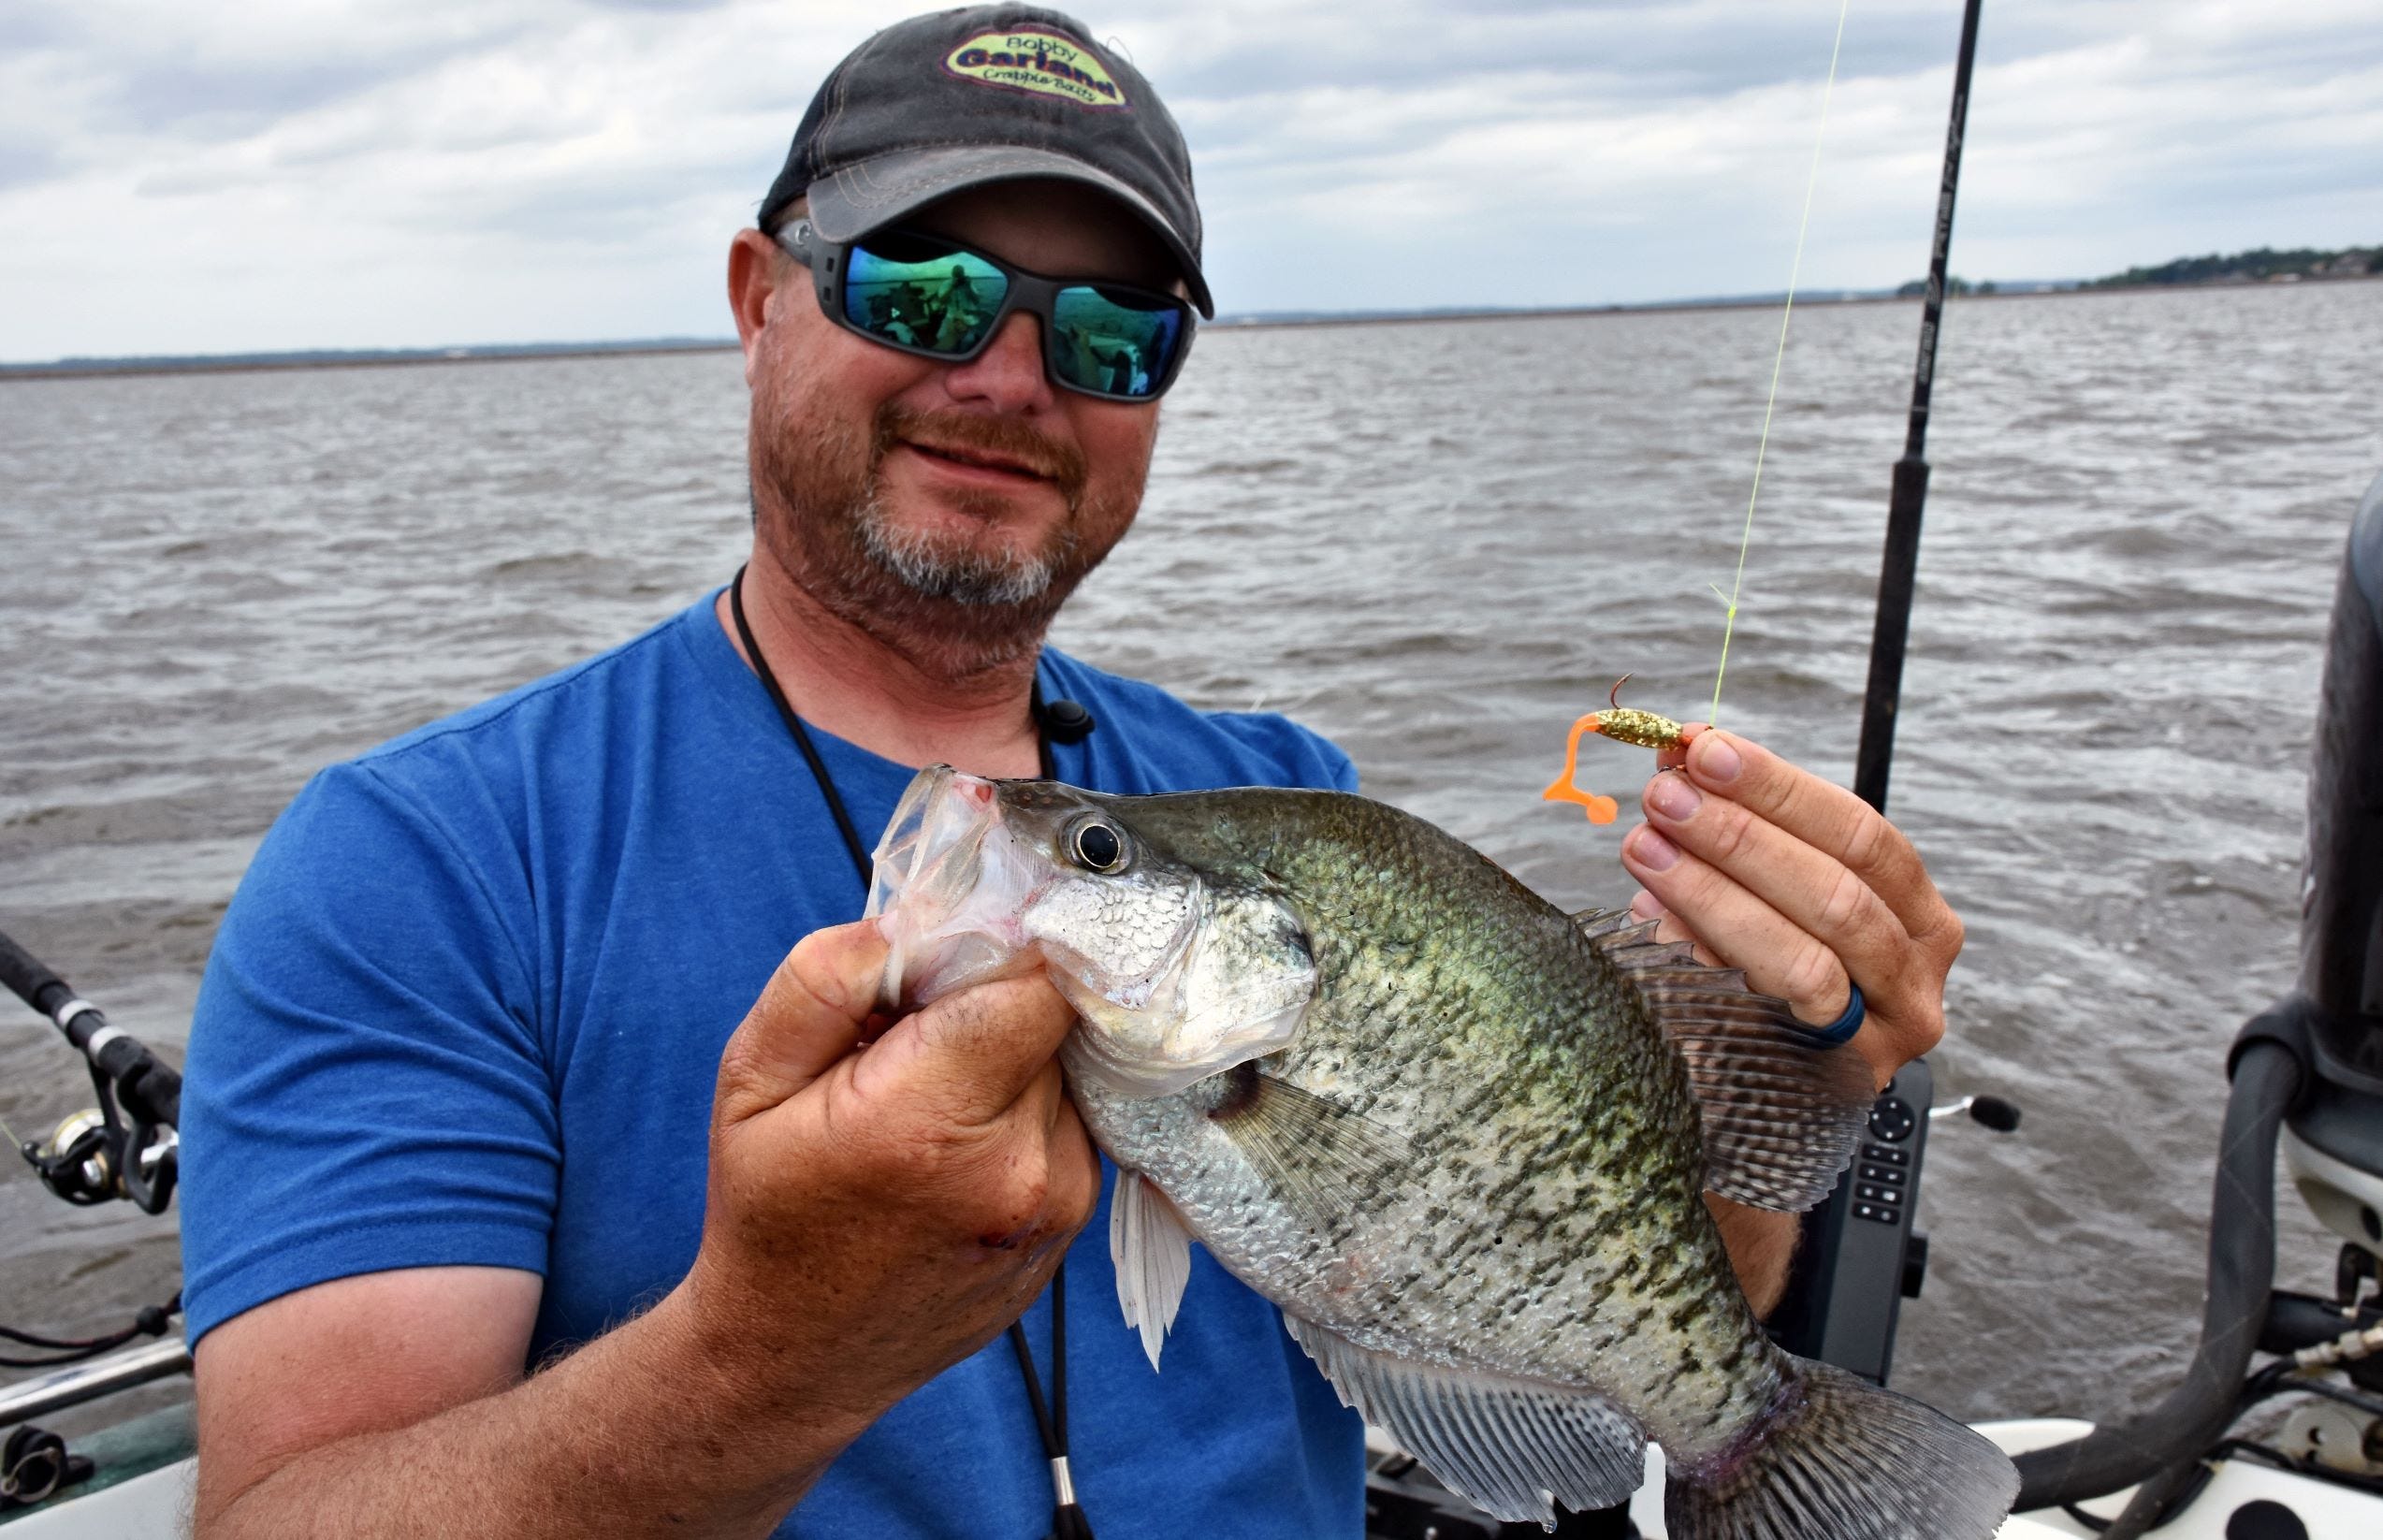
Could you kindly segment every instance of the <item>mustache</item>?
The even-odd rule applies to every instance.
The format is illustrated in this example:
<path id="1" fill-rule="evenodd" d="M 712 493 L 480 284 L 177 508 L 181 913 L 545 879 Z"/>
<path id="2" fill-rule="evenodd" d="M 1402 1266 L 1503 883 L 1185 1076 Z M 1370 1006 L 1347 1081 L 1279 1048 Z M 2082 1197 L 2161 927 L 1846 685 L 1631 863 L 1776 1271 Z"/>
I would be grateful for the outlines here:
<path id="1" fill-rule="evenodd" d="M 887 401 L 874 414 L 871 463 L 875 463 L 898 443 L 908 441 L 939 450 L 955 450 L 1018 464 L 1059 487 L 1072 508 L 1080 498 L 1089 474 L 1082 451 L 1051 439 L 1025 423 L 1011 417 L 993 417 L 963 413 L 925 412 Z"/>

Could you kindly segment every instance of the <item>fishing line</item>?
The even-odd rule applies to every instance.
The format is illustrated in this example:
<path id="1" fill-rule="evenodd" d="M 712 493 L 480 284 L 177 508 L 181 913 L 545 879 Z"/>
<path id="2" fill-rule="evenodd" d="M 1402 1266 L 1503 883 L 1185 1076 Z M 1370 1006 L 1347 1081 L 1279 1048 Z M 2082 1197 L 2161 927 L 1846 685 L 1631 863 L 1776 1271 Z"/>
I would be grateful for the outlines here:
<path id="1" fill-rule="evenodd" d="M 1736 620 L 1774 410 L 1814 196 L 1850 0 L 1841 1 L 1794 255 L 1752 480 L 1732 588 L 1726 598 L 1726 622 L 1708 719 L 1717 723 L 1719 701 Z"/>

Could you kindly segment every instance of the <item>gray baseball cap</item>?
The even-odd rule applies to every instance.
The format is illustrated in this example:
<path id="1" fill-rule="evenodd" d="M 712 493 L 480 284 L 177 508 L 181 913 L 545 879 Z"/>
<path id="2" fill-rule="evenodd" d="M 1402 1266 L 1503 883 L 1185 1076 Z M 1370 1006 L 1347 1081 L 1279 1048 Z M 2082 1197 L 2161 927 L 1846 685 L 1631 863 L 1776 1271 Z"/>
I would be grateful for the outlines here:
<path id="1" fill-rule="evenodd" d="M 1213 304 L 1199 267 L 1201 228 L 1187 148 L 1176 123 L 1148 82 L 1130 63 L 1091 43 L 1083 24 L 1057 11 L 1023 5 L 990 5 L 912 18 L 879 32 L 836 65 L 809 104 L 782 168 L 760 208 L 758 225 L 774 230 L 792 199 L 808 196 L 808 218 L 821 239 L 840 242 L 866 234 L 960 189 L 1024 178 L 1053 178 L 1080 182 L 1109 194 L 1142 219 L 1175 256 L 1198 310 L 1213 318 Z"/>

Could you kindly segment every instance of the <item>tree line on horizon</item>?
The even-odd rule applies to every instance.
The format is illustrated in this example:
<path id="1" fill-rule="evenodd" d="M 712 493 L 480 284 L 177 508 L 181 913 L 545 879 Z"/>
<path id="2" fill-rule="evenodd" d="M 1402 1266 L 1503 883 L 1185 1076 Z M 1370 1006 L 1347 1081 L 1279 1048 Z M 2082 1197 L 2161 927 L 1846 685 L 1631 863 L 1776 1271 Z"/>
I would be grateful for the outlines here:
<path id="1" fill-rule="evenodd" d="M 2111 287 L 2236 282 L 2263 282 L 2280 278 L 2319 278 L 2352 277 L 2383 273 L 2383 245 L 2330 250 L 2308 248 L 2278 250 L 2261 247 L 2229 254 L 2215 254 L 2178 258 L 2155 267 L 2139 267 L 2091 281 L 2088 287 Z"/>
<path id="2" fill-rule="evenodd" d="M 2231 254 L 2180 257 L 2154 267 L 2132 267 L 2125 271 L 2058 287 L 2103 288 L 2383 276 L 2383 245 L 2335 249 L 2301 248 L 2279 250 L 2262 247 Z M 1946 283 L 1948 296 L 1994 295 L 1998 285 L 1991 281 L 1976 283 L 1953 275 Z M 1925 295 L 1925 280 L 1915 279 L 1898 286 L 1897 298 L 1911 298 Z"/>

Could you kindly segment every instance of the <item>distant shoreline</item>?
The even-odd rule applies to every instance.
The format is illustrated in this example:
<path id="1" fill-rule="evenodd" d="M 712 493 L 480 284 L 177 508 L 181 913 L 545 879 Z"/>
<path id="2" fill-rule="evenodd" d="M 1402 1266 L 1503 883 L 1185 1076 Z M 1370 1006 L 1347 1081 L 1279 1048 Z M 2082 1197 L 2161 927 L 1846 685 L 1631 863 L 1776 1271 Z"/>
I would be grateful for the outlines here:
<path id="1" fill-rule="evenodd" d="M 1778 309 L 1784 304 L 1784 295 L 1616 305 L 1557 307 L 1527 310 L 1494 310 L 1284 317 L 1208 323 L 1208 329 L 1241 330 L 1387 325 L 1406 325 L 1489 320 L 1621 316 L 1709 311 Z M 2310 279 L 2295 284 L 2220 279 L 2199 283 L 2111 285 L 2085 283 L 2001 288 L 1983 293 L 1974 290 L 1947 298 L 1949 304 L 2051 298 L 2099 298 L 2143 294 L 2195 293 L 2211 290 L 2317 287 L 2383 281 L 2383 273 Z M 1921 304 L 1921 297 L 1884 292 L 1864 293 L 1827 291 L 1818 295 L 1799 294 L 1795 301 L 1799 308 Z"/>
<path id="2" fill-rule="evenodd" d="M 733 338 L 717 341 L 656 343 L 523 345 L 486 349 L 464 348 L 409 351 L 305 354 L 145 359 L 119 363 L 106 360 L 77 361 L 55 364 L 0 365 L 0 385 L 15 380 L 76 379 L 264 372 L 343 369 L 381 369 L 698 354 L 734 350 L 739 345 Z"/>
<path id="3" fill-rule="evenodd" d="M 0 365 L 0 382 L 290 371 L 312 370 L 407 368 L 706 354 L 736 350 L 735 339 L 676 339 L 647 342 L 528 344 L 444 349 L 331 351 L 283 355 L 225 356 L 125 360 L 73 360 L 49 364 Z M 1443 324 L 1483 321 L 1571 319 L 1778 308 L 1785 302 L 1783 294 L 1645 303 L 1334 314 L 1268 314 L 1207 323 L 1210 330 L 1231 331 Z M 2383 273 L 2312 279 L 2289 284 L 2222 280 L 2179 283 L 2050 285 L 1959 294 L 1950 298 L 1958 303 L 2275 288 L 2331 287 L 2336 284 L 2383 282 Z M 1798 307 L 1916 305 L 1920 299 L 1890 292 L 1829 292 L 1797 297 Z"/>

